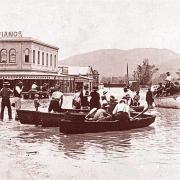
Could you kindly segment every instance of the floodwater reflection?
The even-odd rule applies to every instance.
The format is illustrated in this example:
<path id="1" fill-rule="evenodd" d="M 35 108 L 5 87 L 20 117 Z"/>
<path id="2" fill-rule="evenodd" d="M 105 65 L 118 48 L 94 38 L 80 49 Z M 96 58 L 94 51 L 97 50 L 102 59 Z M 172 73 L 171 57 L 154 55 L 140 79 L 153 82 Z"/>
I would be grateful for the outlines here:
<path id="1" fill-rule="evenodd" d="M 133 130 L 129 131 L 125 131 L 107 132 L 93 134 L 93 133 L 86 134 L 68 135 L 62 135 L 60 136 L 59 145 L 59 150 L 63 149 L 64 155 L 73 158 L 79 158 L 85 156 L 88 152 L 89 149 L 93 149 L 97 152 L 100 151 L 105 155 L 112 154 L 113 152 L 120 153 L 123 155 L 123 153 L 128 154 L 128 149 L 132 148 L 131 147 L 131 143 L 132 137 L 139 136 L 138 134 L 143 134 L 143 137 L 146 138 L 151 134 L 155 133 L 155 131 L 153 127 L 148 127 L 146 128 Z"/>

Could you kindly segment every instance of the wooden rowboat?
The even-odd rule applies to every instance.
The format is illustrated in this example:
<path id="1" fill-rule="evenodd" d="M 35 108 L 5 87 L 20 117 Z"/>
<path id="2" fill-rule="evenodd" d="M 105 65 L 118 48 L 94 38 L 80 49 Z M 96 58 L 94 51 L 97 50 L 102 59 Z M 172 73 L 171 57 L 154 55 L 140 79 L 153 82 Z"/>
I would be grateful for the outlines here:
<path id="1" fill-rule="evenodd" d="M 79 114 L 85 114 L 85 115 L 90 111 L 88 110 L 84 110 L 76 109 L 78 110 L 72 109 L 61 109 L 63 110 L 59 113 L 53 113 L 43 112 L 28 110 L 17 110 L 18 120 L 23 124 L 27 124 L 42 125 L 44 127 L 58 127 L 59 125 L 59 121 L 63 118 L 65 113 L 68 112 L 77 112 Z M 134 110 L 138 112 L 143 110 L 144 107 L 142 106 L 138 106 L 140 107 L 133 107 Z"/>
<path id="2" fill-rule="evenodd" d="M 167 108 L 180 109 L 180 95 L 175 95 L 177 96 L 172 96 L 160 97 L 156 97 L 154 100 L 154 102 L 157 108 L 158 107 Z"/>
<path id="3" fill-rule="evenodd" d="M 155 116 L 151 115 L 143 114 L 139 117 L 132 121 L 127 122 L 122 119 L 123 120 L 105 121 L 91 121 L 85 120 L 85 119 L 84 115 L 80 115 L 76 113 L 70 113 L 69 115 L 67 114 L 64 119 L 59 122 L 59 129 L 61 133 L 68 134 L 76 134 L 89 133 L 93 133 L 109 131 L 120 131 L 133 129 L 146 127 L 153 123 L 155 120 Z M 132 116 L 138 115 L 135 113 L 136 114 L 131 113 Z"/>
<path id="4" fill-rule="evenodd" d="M 80 114 L 83 113 L 87 114 L 88 112 L 88 110 L 79 110 L 67 109 L 63 109 L 62 112 L 58 113 L 53 113 L 43 112 L 27 110 L 17 110 L 17 112 L 18 120 L 23 124 L 41 125 L 44 127 L 57 127 L 59 126 L 59 122 L 64 116 L 65 112 L 76 112 Z"/>

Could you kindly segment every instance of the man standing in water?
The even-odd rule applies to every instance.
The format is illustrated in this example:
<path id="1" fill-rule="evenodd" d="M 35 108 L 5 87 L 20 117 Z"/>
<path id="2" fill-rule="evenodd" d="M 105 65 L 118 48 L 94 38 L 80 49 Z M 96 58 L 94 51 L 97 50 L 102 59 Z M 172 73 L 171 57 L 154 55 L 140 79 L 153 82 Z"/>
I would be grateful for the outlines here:
<path id="1" fill-rule="evenodd" d="M 21 96 L 23 88 L 23 85 L 21 81 L 19 80 L 17 84 L 15 85 L 14 90 L 14 94 L 15 106 L 16 110 L 22 109 L 21 108 L 21 100 L 22 96 Z M 15 115 L 15 120 L 18 120 L 17 113 L 17 111 Z"/>
<path id="2" fill-rule="evenodd" d="M 88 84 L 84 85 L 84 87 L 81 91 L 80 95 L 81 103 L 81 108 L 84 109 L 88 109 L 89 107 L 89 100 L 88 102 L 89 93 L 88 88 L 89 90 L 89 86 L 87 85 Z"/>
<path id="3" fill-rule="evenodd" d="M 148 88 L 148 90 L 146 94 L 146 100 L 148 107 L 148 108 L 152 108 L 152 105 L 154 101 L 153 94 L 150 88 Z"/>
<path id="4" fill-rule="evenodd" d="M 95 86 L 94 85 L 93 90 L 90 94 L 91 97 L 90 102 L 90 109 L 96 108 L 99 109 L 101 105 L 100 102 L 100 94 L 97 92 L 98 88 L 99 87 Z"/>
<path id="5" fill-rule="evenodd" d="M 49 105 L 48 112 L 51 112 L 52 110 L 57 113 L 58 112 L 62 111 L 61 110 L 61 108 L 63 101 L 63 94 L 64 93 L 60 92 L 60 87 L 59 85 L 55 85 L 54 92 L 52 94 L 51 98 L 52 98 Z"/>
<path id="6" fill-rule="evenodd" d="M 3 121 L 4 115 L 4 108 L 6 107 L 8 108 L 8 112 L 9 120 L 13 119 L 12 118 L 12 113 L 11 106 L 10 97 L 13 93 L 13 91 L 9 88 L 10 84 L 9 82 L 4 82 L 3 85 L 3 87 L 0 91 L 0 96 L 2 97 L 1 108 L 1 121 Z"/>

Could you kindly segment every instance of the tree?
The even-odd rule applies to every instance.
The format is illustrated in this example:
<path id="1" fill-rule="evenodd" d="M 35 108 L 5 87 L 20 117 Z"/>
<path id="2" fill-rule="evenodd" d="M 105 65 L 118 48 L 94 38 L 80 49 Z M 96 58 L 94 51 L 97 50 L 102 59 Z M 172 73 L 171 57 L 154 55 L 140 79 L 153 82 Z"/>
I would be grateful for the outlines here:
<path id="1" fill-rule="evenodd" d="M 137 65 L 137 67 L 133 74 L 134 79 L 139 82 L 140 85 L 150 85 L 152 82 L 152 78 L 154 73 L 158 71 L 158 68 L 155 67 L 155 65 L 151 65 L 150 66 L 149 61 L 148 59 L 144 59 L 142 65 Z"/>

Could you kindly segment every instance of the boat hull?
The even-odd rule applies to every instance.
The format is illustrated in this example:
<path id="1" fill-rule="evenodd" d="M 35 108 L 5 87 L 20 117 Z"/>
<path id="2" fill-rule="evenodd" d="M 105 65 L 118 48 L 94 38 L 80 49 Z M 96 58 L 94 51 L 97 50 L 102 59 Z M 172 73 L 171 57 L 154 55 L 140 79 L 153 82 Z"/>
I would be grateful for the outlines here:
<path id="1" fill-rule="evenodd" d="M 58 113 L 51 113 L 34 111 L 26 110 L 17 110 L 18 119 L 22 124 L 39 125 L 43 126 L 44 127 L 59 127 L 59 121 L 63 118 L 65 113 L 68 112 L 76 112 L 80 113 L 87 114 L 88 111 L 86 110 L 80 110 L 64 109 L 66 110 L 62 110 L 62 112 Z"/>
<path id="2" fill-rule="evenodd" d="M 120 131 L 133 129 L 146 127 L 153 123 L 155 120 L 155 116 L 149 115 L 145 115 L 136 120 L 128 122 L 124 121 L 125 120 L 106 121 L 87 121 L 83 119 L 84 118 L 79 116 L 78 119 L 71 120 L 65 119 L 60 121 L 59 124 L 59 129 L 61 133 L 68 134 L 74 134 L 93 133 L 111 131 Z"/>
<path id="3" fill-rule="evenodd" d="M 83 116 L 88 115 L 86 114 L 90 111 L 88 110 L 84 110 L 76 109 L 78 110 L 70 109 L 62 109 L 62 112 L 58 113 L 52 113 L 42 112 L 27 110 L 17 110 L 17 113 L 19 121 L 23 124 L 40 125 L 44 127 L 57 127 L 59 126 L 59 122 L 62 118 L 63 119 L 65 113 L 68 112 L 78 112 L 78 114 L 83 114 Z M 142 106 L 138 106 L 140 107 L 133 107 L 134 110 L 138 112 L 143 110 L 144 107 Z"/>
<path id="4" fill-rule="evenodd" d="M 154 102 L 155 102 L 156 107 L 168 108 L 179 109 L 180 109 L 180 96 L 172 96 L 168 97 L 161 97 L 155 98 Z"/>

